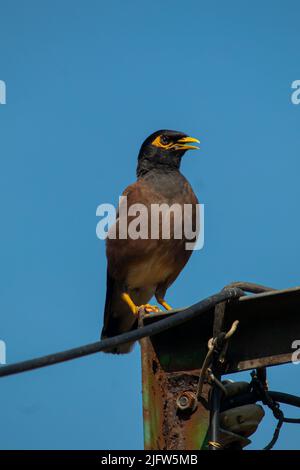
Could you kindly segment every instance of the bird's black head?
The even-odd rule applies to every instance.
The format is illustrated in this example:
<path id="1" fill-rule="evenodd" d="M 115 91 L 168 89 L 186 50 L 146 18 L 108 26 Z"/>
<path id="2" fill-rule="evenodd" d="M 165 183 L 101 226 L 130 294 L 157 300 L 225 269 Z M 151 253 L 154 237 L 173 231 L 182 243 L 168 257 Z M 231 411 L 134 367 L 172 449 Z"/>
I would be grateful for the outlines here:
<path id="1" fill-rule="evenodd" d="M 149 171 L 155 169 L 159 169 L 167 171 L 174 169 L 179 169 L 182 157 L 187 150 L 192 149 L 198 149 L 198 147 L 194 145 L 189 145 L 192 143 L 199 143 L 199 140 L 191 137 L 184 133 L 171 130 L 159 130 L 149 136 L 144 142 L 141 147 L 138 158 L 137 175 L 139 177 L 143 176 Z"/>

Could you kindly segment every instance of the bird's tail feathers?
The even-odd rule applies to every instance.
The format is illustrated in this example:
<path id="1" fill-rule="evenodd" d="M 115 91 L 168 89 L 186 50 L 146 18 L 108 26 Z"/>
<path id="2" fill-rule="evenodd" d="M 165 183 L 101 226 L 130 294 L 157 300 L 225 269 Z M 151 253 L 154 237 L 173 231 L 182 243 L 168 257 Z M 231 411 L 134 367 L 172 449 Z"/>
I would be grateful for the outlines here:
<path id="1" fill-rule="evenodd" d="M 122 289 L 116 280 L 113 279 L 107 271 L 107 289 L 104 313 L 104 323 L 101 335 L 101 339 L 110 338 L 123 333 L 130 331 L 136 327 L 136 320 L 128 307 L 121 298 Z M 103 352 L 117 354 L 125 354 L 130 352 L 133 348 L 134 342 L 130 342 L 107 349 Z"/>
<path id="2" fill-rule="evenodd" d="M 134 342 L 129 342 L 131 343 L 127 343 L 120 345 L 116 346 L 103 350 L 104 353 L 121 354 L 126 354 L 132 351 L 134 344 Z M 101 336 L 101 340 L 106 339 L 109 337 L 102 335 Z"/>

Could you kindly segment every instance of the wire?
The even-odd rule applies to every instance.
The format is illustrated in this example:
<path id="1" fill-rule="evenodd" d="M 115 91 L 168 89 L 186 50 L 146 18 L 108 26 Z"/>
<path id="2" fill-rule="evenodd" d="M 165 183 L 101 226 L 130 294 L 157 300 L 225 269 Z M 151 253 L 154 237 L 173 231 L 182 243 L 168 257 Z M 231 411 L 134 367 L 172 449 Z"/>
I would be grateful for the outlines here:
<path id="1" fill-rule="evenodd" d="M 297 407 L 300 408 L 300 397 L 281 392 L 265 390 L 262 383 L 258 379 L 257 374 L 253 375 L 252 372 L 252 382 L 248 386 L 255 385 L 250 392 L 235 397 L 225 398 L 221 404 L 221 412 L 237 407 L 239 407 L 261 401 L 272 410 L 274 416 L 278 421 L 272 438 L 269 444 L 263 448 L 266 450 L 271 450 L 274 446 L 278 439 L 281 428 L 284 423 L 300 424 L 300 418 L 289 418 L 285 417 L 283 412 L 280 410 L 279 403 Z"/>
<path id="2" fill-rule="evenodd" d="M 255 403 L 260 400 L 260 396 L 255 392 L 251 391 L 240 395 L 236 396 L 225 399 L 222 404 L 221 411 L 225 411 L 229 409 Z M 285 393 L 281 392 L 273 391 L 268 391 L 268 393 L 273 400 L 284 404 L 294 406 L 300 408 L 300 397 Z M 289 419 L 288 417 L 284 419 Z"/>
<path id="3" fill-rule="evenodd" d="M 272 391 L 268 391 L 269 395 L 273 398 L 274 401 L 277 401 L 283 403 L 287 405 L 295 406 L 300 408 L 300 397 L 289 394 L 282 392 Z"/>
<path id="4" fill-rule="evenodd" d="M 200 399 L 205 379 L 210 366 L 213 360 L 213 357 L 216 346 L 221 342 L 227 344 L 228 341 L 237 329 L 239 322 L 237 319 L 233 323 L 229 331 L 220 335 L 215 338 L 210 338 L 208 342 L 208 351 L 201 368 L 197 388 L 196 395 L 198 400 Z M 223 388 L 223 392 L 226 397 L 226 390 L 227 389 Z M 221 382 L 215 378 L 218 383 L 222 386 Z M 223 347 L 220 353 L 221 355 L 224 349 L 224 344 Z M 214 376 L 213 375 L 210 369 L 210 376 Z"/>
<path id="5" fill-rule="evenodd" d="M 278 440 L 281 428 L 284 421 L 284 416 L 282 412 L 281 412 L 278 418 L 275 418 L 279 420 L 278 421 L 271 440 L 263 449 L 264 450 L 270 450 L 273 448 L 277 441 Z"/>
<path id="6" fill-rule="evenodd" d="M 157 322 L 117 336 L 92 343 L 75 348 L 36 358 L 4 366 L 0 368 L 0 377 L 8 376 L 67 361 L 100 352 L 126 343 L 135 341 L 147 336 L 152 336 L 179 325 L 185 322 L 193 319 L 211 309 L 219 303 L 228 300 L 237 299 L 245 294 L 239 287 L 229 287 L 224 289 L 220 292 L 209 297 L 179 312 L 168 318 L 164 318 Z"/>
<path id="7" fill-rule="evenodd" d="M 224 289 L 236 287 L 241 289 L 246 292 L 255 293 L 253 294 L 258 294 L 266 292 L 271 292 L 277 290 L 275 289 L 270 287 L 257 284 L 248 282 L 239 281 L 228 284 Z"/>

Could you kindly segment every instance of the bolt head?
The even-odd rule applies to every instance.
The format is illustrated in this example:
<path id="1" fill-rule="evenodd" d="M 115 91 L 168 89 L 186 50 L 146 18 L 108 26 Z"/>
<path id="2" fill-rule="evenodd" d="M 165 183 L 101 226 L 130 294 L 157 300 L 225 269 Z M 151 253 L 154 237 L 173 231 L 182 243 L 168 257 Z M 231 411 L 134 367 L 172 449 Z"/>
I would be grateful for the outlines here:
<path id="1" fill-rule="evenodd" d="M 193 411 L 195 410 L 197 401 L 194 393 L 189 391 L 186 391 L 181 393 L 178 397 L 176 401 L 177 407 L 182 411 Z"/>

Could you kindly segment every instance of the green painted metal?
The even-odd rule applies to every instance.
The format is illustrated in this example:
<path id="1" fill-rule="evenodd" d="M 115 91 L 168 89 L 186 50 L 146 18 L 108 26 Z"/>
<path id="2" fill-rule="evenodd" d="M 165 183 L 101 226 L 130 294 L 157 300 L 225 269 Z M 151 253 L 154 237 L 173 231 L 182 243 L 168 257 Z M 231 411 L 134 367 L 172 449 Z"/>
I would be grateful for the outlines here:
<path id="1" fill-rule="evenodd" d="M 207 436 L 209 424 L 209 414 L 207 409 L 203 404 L 199 403 L 196 409 L 191 412 L 182 412 L 178 409 L 176 401 L 178 396 L 187 390 L 195 392 L 197 386 L 199 371 L 188 374 L 184 372 L 180 373 L 165 372 L 163 365 L 165 361 L 156 355 L 151 339 L 145 338 L 141 342 L 142 358 L 143 400 L 144 430 L 144 445 L 146 450 L 157 450 L 168 449 L 185 450 L 183 449 L 193 450 L 205 448 L 207 443 Z"/>

